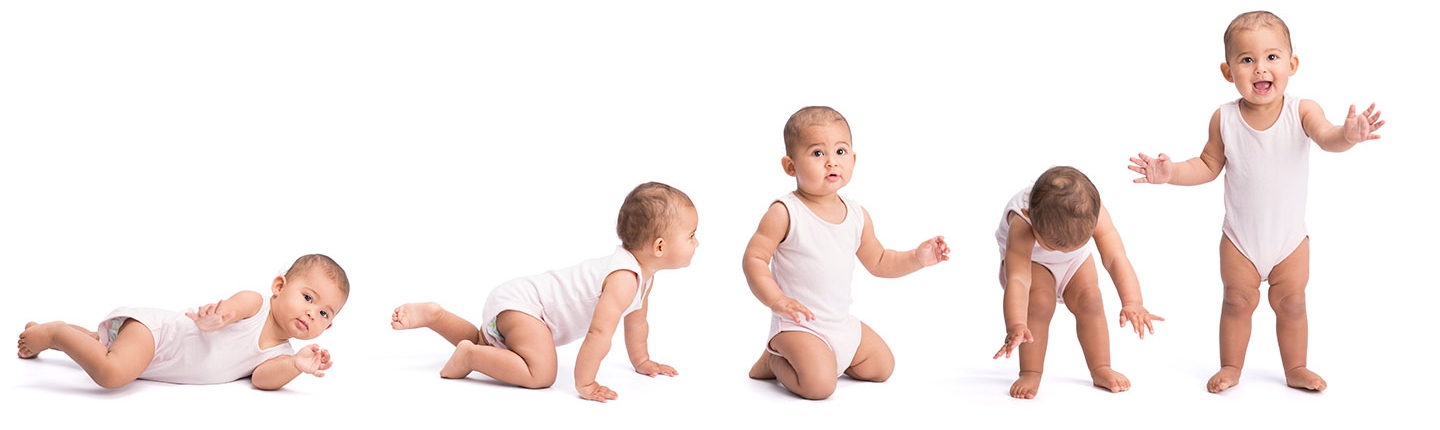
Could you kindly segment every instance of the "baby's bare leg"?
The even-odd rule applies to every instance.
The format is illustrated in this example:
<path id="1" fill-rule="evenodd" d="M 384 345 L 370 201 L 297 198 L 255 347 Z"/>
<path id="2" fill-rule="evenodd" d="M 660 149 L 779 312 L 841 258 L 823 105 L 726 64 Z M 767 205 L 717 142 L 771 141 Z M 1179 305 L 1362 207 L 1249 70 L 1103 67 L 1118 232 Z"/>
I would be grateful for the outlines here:
<path id="1" fill-rule="evenodd" d="M 51 348 L 53 346 L 47 346 L 43 348 L 39 348 L 40 342 L 49 342 L 49 337 L 36 334 L 31 334 L 31 338 L 27 343 L 27 336 L 25 332 L 22 332 L 17 343 L 17 354 L 19 358 L 26 359 L 35 358 L 42 350 Z M 77 325 L 71 324 L 67 324 L 68 327 L 82 333 L 98 342 L 98 333 Z M 27 322 L 25 327 L 27 331 L 31 328 L 40 324 L 33 322 Z"/>
<path id="2" fill-rule="evenodd" d="M 396 308 L 392 314 L 392 329 L 401 330 L 427 327 L 439 334 L 453 345 L 458 345 L 463 341 L 468 340 L 472 344 L 482 344 L 480 332 L 474 324 L 444 309 L 437 303 L 430 302 L 426 303 L 414 303 L 406 304 Z"/>
<path id="3" fill-rule="evenodd" d="M 1251 333 L 1251 319 L 1260 299 L 1259 287 L 1260 277 L 1255 267 L 1233 244 L 1228 237 L 1222 236 L 1220 251 L 1221 275 L 1224 286 L 1224 295 L 1220 325 L 1220 353 L 1221 369 L 1207 381 L 1208 392 L 1217 393 L 1237 385 L 1242 371 Z"/>
<path id="4" fill-rule="evenodd" d="M 1309 271 L 1309 241 L 1307 237 L 1289 256 L 1274 268 L 1270 276 L 1269 302 L 1276 315 L 1276 329 L 1277 339 L 1288 385 L 1292 387 L 1317 391 L 1323 391 L 1327 386 L 1325 380 L 1307 368 L 1308 332 L 1308 321 L 1305 298 L 1305 289 L 1308 283 Z"/>
<path id="5" fill-rule="evenodd" d="M 812 333 L 797 331 L 784 331 L 771 338 L 770 345 L 784 357 L 767 353 L 771 370 L 777 380 L 790 391 L 803 398 L 811 400 L 822 400 L 828 398 L 836 389 L 838 372 L 834 353 L 825 342 Z"/>
<path id="6" fill-rule="evenodd" d="M 508 310 L 501 313 L 497 318 L 497 327 L 504 336 L 507 349 L 474 343 L 467 339 L 460 340 L 453 355 L 441 370 L 441 377 L 453 379 L 464 378 L 472 371 L 476 371 L 506 383 L 522 387 L 535 389 L 550 387 L 554 383 L 557 373 L 557 356 L 552 334 L 546 325 L 534 317 L 519 311 Z"/>
<path id="7" fill-rule="evenodd" d="M 53 348 L 65 353 L 85 370 L 88 375 L 100 386 L 106 388 L 119 388 L 137 379 L 153 359 L 155 346 L 153 337 L 147 327 L 134 320 L 127 320 L 108 350 L 86 331 L 58 321 L 44 324 L 28 324 L 20 339 L 20 353 L 23 358 L 27 353 L 36 354 L 45 349 Z"/>
<path id="8" fill-rule="evenodd" d="M 1055 278 L 1048 269 L 1038 263 L 1031 263 L 1032 279 L 1027 314 L 1027 325 L 1031 332 L 1034 341 L 1030 343 L 1021 343 L 1019 349 L 1020 372 L 1019 376 L 1010 389 L 1010 395 L 1015 398 L 1032 399 L 1037 395 L 1043 372 L 1044 361 L 1048 344 L 1048 330 L 1056 307 Z"/>
<path id="9" fill-rule="evenodd" d="M 1064 292 L 1065 302 L 1070 312 L 1075 316 L 1077 335 L 1095 386 L 1114 392 L 1127 391 L 1130 387 L 1130 382 L 1126 376 L 1114 370 L 1111 366 L 1110 347 L 1102 296 L 1099 290 L 1097 273 L 1091 256 L 1086 260 L 1071 279 Z"/>
<path id="10" fill-rule="evenodd" d="M 861 340 L 851 364 L 844 373 L 857 380 L 876 382 L 884 382 L 892 375 L 895 365 L 893 353 L 884 340 L 867 325 L 862 322 Z"/>

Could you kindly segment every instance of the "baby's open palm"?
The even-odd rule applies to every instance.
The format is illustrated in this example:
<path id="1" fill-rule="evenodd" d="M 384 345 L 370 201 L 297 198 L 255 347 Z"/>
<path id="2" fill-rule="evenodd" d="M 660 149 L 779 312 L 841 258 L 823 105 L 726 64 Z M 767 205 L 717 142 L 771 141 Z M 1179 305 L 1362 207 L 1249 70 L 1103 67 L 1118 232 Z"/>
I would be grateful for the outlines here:
<path id="1" fill-rule="evenodd" d="M 1344 125 L 1344 137 L 1347 142 L 1354 143 L 1359 143 L 1368 140 L 1377 139 L 1381 136 L 1372 133 L 1384 125 L 1385 121 L 1380 118 L 1380 112 L 1376 110 L 1376 106 L 1372 103 L 1363 113 L 1360 117 L 1356 115 L 1356 107 L 1351 104 Z"/>
<path id="2" fill-rule="evenodd" d="M 225 302 L 222 300 L 216 303 L 210 304 L 200 307 L 194 312 L 186 312 L 185 315 L 193 320 L 198 328 L 203 332 L 211 332 L 220 329 L 235 321 L 235 311 L 221 312 L 221 305 Z"/>
<path id="3" fill-rule="evenodd" d="M 301 372 L 311 374 L 317 377 L 324 377 L 324 371 L 329 369 L 332 365 L 330 352 L 313 344 L 304 347 L 294 355 L 294 360 L 296 368 Z"/>

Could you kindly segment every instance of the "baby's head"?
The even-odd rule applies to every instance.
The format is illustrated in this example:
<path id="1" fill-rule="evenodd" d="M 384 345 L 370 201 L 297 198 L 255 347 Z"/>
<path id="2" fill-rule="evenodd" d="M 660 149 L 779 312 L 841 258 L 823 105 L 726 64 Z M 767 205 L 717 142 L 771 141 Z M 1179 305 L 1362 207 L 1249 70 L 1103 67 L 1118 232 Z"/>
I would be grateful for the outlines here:
<path id="1" fill-rule="evenodd" d="M 668 185 L 656 182 L 647 182 L 636 187 L 624 199 L 617 220 L 617 232 L 623 247 L 639 257 L 643 254 L 661 259 L 663 269 L 687 267 L 699 242 L 694 235 L 698 224 L 698 215 L 692 200 L 683 192 Z"/>
<path id="2" fill-rule="evenodd" d="M 807 129 L 811 127 L 834 127 L 842 130 L 846 137 L 845 141 L 849 142 L 850 129 L 847 120 L 837 111 L 832 108 L 824 106 L 810 106 L 801 109 L 794 113 L 787 121 L 783 131 L 783 135 L 787 156 L 796 157 L 798 151 L 804 150 L 809 142 L 804 135 Z"/>
<path id="3" fill-rule="evenodd" d="M 782 168 L 786 174 L 796 178 L 798 192 L 814 196 L 833 195 L 850 181 L 855 159 L 852 138 L 847 120 L 834 109 L 822 106 L 804 107 L 793 114 L 786 123 L 783 134 L 787 154 L 781 159 Z"/>
<path id="4" fill-rule="evenodd" d="M 333 320 L 348 299 L 350 285 L 345 271 L 330 257 L 320 254 L 310 254 L 299 257 L 284 274 L 275 278 L 272 283 L 271 311 L 276 322 L 280 324 L 290 338 L 313 339 L 332 326 Z"/>
<path id="5" fill-rule="evenodd" d="M 1256 105 L 1267 105 L 1283 101 L 1289 78 L 1298 69 L 1298 59 L 1294 54 L 1288 27 L 1280 18 L 1269 12 L 1255 11 L 1238 15 L 1231 23 L 1224 34 L 1225 52 L 1225 62 L 1220 65 L 1223 78 L 1235 85 L 1244 102 Z"/>
<path id="6" fill-rule="evenodd" d="M 1101 202 L 1097 189 L 1085 174 L 1074 168 L 1066 166 L 1052 167 L 1042 174 L 1032 187 L 1029 198 L 1029 213 L 1032 229 L 1041 245 L 1051 250 L 1070 251 L 1078 249 L 1091 239 L 1099 217 Z"/>
<path id="7" fill-rule="evenodd" d="M 1293 48 L 1288 27 L 1279 17 L 1268 11 L 1253 11 L 1240 14 L 1234 18 L 1224 33 L 1224 44 L 1227 61 L 1232 57 L 1233 51 L 1236 47 L 1234 43 L 1239 32 L 1265 29 L 1276 31 L 1278 35 L 1282 37 L 1284 49 L 1287 54 L 1293 53 Z"/>

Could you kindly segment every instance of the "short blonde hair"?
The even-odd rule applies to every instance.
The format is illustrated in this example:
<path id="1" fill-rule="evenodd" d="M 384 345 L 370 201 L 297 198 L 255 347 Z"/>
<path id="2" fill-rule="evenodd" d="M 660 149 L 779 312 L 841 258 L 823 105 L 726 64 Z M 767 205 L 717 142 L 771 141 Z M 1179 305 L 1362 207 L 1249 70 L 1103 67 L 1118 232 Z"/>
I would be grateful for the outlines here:
<path id="1" fill-rule="evenodd" d="M 626 250 L 641 251 L 646 244 L 663 235 L 678 215 L 677 209 L 683 207 L 693 208 L 694 204 L 684 192 L 668 185 L 656 182 L 647 182 L 636 187 L 625 198 L 620 209 L 617 221 L 617 234 Z"/>
<path id="2" fill-rule="evenodd" d="M 1088 177 L 1075 168 L 1067 166 L 1051 167 L 1039 177 L 1032 187 L 1029 198 L 1029 209 L 1030 221 L 1033 231 L 1050 246 L 1059 249 L 1075 248 L 1088 242 L 1098 221 L 1101 203 L 1098 191 Z"/>
<path id="3" fill-rule="evenodd" d="M 827 125 L 838 122 L 845 125 L 847 132 L 849 131 L 848 121 L 835 109 L 825 106 L 809 106 L 801 109 L 790 116 L 785 125 L 783 135 L 787 155 L 794 155 L 794 151 L 802 144 L 800 140 L 803 129 L 810 126 L 821 125 Z"/>
<path id="4" fill-rule="evenodd" d="M 1285 39 L 1287 52 L 1293 54 L 1293 46 L 1288 26 L 1276 15 L 1267 11 L 1252 11 L 1241 14 L 1234 18 L 1227 28 L 1224 34 L 1225 59 L 1229 60 L 1232 39 L 1237 32 L 1244 30 L 1252 30 L 1269 27 L 1279 28 Z"/>
<path id="5" fill-rule="evenodd" d="M 314 272 L 327 278 L 336 283 L 339 289 L 348 297 L 350 290 L 350 285 L 345 270 L 328 256 L 321 254 L 308 254 L 298 258 L 285 273 L 287 278 L 291 278 L 297 275 Z"/>

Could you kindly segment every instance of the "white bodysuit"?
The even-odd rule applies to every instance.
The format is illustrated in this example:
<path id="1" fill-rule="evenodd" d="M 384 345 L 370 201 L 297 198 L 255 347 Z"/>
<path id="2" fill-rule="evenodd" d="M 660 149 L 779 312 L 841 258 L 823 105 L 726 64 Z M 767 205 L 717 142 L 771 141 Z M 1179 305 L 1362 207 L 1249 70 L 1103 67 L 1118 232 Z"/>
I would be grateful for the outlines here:
<path id="1" fill-rule="evenodd" d="M 1063 293 L 1069 281 L 1093 252 L 1093 241 L 1088 241 L 1085 245 L 1075 251 L 1067 252 L 1047 250 L 1036 243 L 1031 252 L 1031 261 L 1047 268 L 1055 279 L 1056 302 L 1063 303 Z M 1030 219 L 1024 211 L 1028 209 L 1031 187 L 1027 187 L 1018 193 L 1007 203 L 996 234 L 1001 260 L 999 279 L 1002 289 L 1006 286 L 1008 278 L 1004 264 L 1010 229 L 1010 213 L 1019 214 L 1025 222 L 1029 223 Z"/>
<path id="2" fill-rule="evenodd" d="M 516 310 L 535 317 L 547 325 L 556 346 L 567 344 L 584 336 L 588 330 L 601 294 L 604 279 L 617 270 L 633 271 L 638 280 L 638 288 L 623 316 L 641 308 L 653 279 L 638 279 L 643 271 L 633 254 L 621 246 L 617 246 L 614 253 L 608 256 L 590 259 L 573 266 L 510 280 L 496 287 L 490 294 L 483 311 L 484 322 L 488 327 L 504 310 Z M 482 330 L 489 345 L 505 348 L 503 335 L 491 327 Z"/>
<path id="3" fill-rule="evenodd" d="M 816 318 L 812 321 L 794 322 L 793 317 L 773 314 L 768 340 L 783 331 L 801 331 L 813 334 L 822 340 L 834 351 L 837 367 L 837 376 L 849 368 L 859 347 L 862 329 L 860 320 L 848 313 L 852 301 L 852 279 L 864 225 L 864 212 L 860 205 L 849 199 L 841 198 L 846 207 L 846 218 L 838 225 L 821 219 L 791 192 L 777 200 L 786 206 L 790 219 L 787 233 L 774 252 L 771 262 L 772 276 L 784 294 L 809 308 Z M 770 348 L 766 347 L 770 353 L 780 356 L 779 352 Z"/>
<path id="4" fill-rule="evenodd" d="M 1225 154 L 1225 212 L 1223 232 L 1243 255 L 1252 262 L 1262 280 L 1267 280 L 1272 269 L 1295 250 L 1307 235 L 1305 220 L 1308 180 L 1308 158 L 1310 142 L 1301 124 L 1299 113 L 1300 99 L 1286 94 L 1282 110 L 1274 124 L 1262 131 L 1249 127 L 1240 114 L 1238 100 L 1221 106 L 1219 126 Z"/>
<path id="5" fill-rule="evenodd" d="M 138 378 L 142 379 L 183 384 L 207 384 L 226 383 L 250 376 L 261 363 L 277 356 L 295 354 L 288 341 L 263 350 L 259 347 L 259 337 L 268 318 L 269 300 L 262 300 L 262 305 L 255 315 L 212 332 L 202 332 L 192 319 L 180 312 L 152 308 L 128 307 L 116 309 L 99 324 L 100 342 L 108 348 L 113 340 L 111 333 L 112 321 L 123 322 L 126 318 L 135 320 L 145 325 L 154 337 L 155 353 L 150 364 Z"/>

